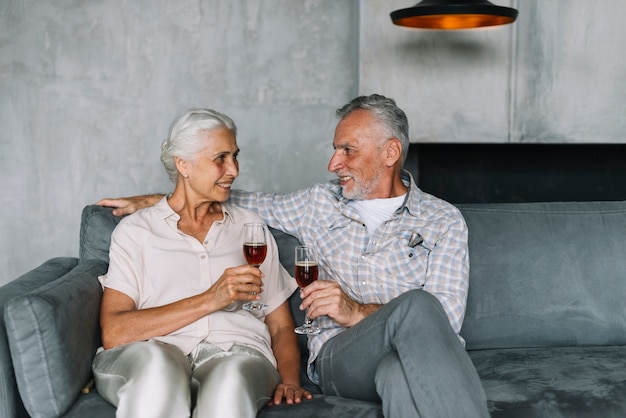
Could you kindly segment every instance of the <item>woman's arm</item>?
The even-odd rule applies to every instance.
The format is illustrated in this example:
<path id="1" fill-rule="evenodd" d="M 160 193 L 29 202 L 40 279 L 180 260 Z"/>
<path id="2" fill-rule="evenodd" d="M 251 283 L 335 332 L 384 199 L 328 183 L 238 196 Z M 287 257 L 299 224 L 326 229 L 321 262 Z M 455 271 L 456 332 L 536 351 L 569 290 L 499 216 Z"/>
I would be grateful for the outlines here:
<path id="1" fill-rule="evenodd" d="M 271 337 L 272 349 L 277 362 L 277 369 L 281 377 L 282 381 L 276 388 L 272 404 L 281 404 L 283 399 L 287 404 L 300 403 L 302 398 L 311 399 L 312 395 L 307 391 L 300 387 L 300 353 L 297 342 L 297 336 L 294 331 L 295 326 L 287 300 L 282 305 L 267 315 L 265 321 L 268 326 Z"/>
<path id="2" fill-rule="evenodd" d="M 146 340 L 153 337 L 166 335 L 183 327 L 209 314 L 225 307 L 238 300 L 250 301 L 258 297 L 249 292 L 262 293 L 262 273 L 258 268 L 248 265 L 244 265 L 227 269 L 217 282 L 206 291 L 200 294 L 158 307 L 143 309 L 137 309 L 134 300 L 124 293 L 110 288 L 105 288 L 102 300 L 100 318 L 103 347 L 107 349 L 131 342 Z"/>

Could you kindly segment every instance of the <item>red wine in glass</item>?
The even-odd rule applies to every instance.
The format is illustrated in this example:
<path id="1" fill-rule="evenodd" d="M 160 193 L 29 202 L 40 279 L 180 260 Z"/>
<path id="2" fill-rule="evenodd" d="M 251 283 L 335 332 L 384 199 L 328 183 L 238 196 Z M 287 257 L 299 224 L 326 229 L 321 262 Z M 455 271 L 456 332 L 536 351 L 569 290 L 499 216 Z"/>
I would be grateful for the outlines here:
<path id="1" fill-rule="evenodd" d="M 265 225 L 262 223 L 246 223 L 244 226 L 245 237 L 244 235 L 243 252 L 247 263 L 253 266 L 258 267 L 262 264 L 266 257 L 267 251 L 267 243 L 265 233 Z M 251 311 L 267 309 L 267 305 L 259 301 L 253 301 L 242 304 L 242 309 Z"/>
<path id="2" fill-rule="evenodd" d="M 297 246 L 295 250 L 295 267 L 294 276 L 300 288 L 303 288 L 309 285 L 318 279 L 318 261 L 315 249 L 314 247 L 306 246 Z M 308 335 L 317 334 L 320 332 L 320 328 L 312 323 L 312 321 L 306 314 L 304 324 L 295 328 L 295 333 Z"/>
<path id="3" fill-rule="evenodd" d="M 245 242 L 243 248 L 245 257 L 248 264 L 258 267 L 262 264 L 265 259 L 267 252 L 267 243 L 249 242 Z"/>
<path id="4" fill-rule="evenodd" d="M 318 263 L 315 261 L 302 261 L 295 264 L 295 278 L 299 286 L 299 287 L 303 288 L 307 286 L 318 279 Z"/>

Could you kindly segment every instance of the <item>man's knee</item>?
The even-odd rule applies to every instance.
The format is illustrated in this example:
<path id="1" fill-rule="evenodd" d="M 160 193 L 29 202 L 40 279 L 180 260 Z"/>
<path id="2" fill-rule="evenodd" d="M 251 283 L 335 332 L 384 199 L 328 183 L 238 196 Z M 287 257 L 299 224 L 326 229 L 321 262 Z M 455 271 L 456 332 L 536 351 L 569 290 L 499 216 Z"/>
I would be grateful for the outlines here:
<path id="1" fill-rule="evenodd" d="M 420 289 L 416 289 L 404 293 L 396 298 L 396 302 L 399 308 L 406 310 L 407 317 L 415 317 L 420 318 L 437 317 L 447 319 L 445 312 L 440 302 L 435 296 L 428 292 Z"/>

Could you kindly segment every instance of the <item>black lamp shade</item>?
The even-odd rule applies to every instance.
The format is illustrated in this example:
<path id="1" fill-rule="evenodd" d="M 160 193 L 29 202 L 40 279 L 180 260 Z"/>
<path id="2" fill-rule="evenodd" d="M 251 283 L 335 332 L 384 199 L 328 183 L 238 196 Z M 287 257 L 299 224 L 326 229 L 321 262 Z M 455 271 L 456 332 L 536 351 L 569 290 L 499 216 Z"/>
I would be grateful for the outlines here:
<path id="1" fill-rule="evenodd" d="M 465 29 L 506 24 L 514 22 L 519 12 L 513 8 L 497 6 L 486 0 L 423 0 L 413 7 L 397 10 L 390 14 L 393 23 L 400 26 L 430 29 Z"/>

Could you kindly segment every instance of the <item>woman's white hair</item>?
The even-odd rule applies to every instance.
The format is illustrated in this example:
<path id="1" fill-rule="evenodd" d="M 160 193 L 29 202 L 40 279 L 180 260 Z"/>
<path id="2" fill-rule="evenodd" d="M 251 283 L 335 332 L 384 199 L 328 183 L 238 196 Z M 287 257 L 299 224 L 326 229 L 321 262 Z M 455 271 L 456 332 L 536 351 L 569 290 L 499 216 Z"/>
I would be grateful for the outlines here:
<path id="1" fill-rule="evenodd" d="M 175 157 L 187 160 L 194 160 L 205 145 L 200 138 L 199 133 L 205 131 L 209 131 L 220 128 L 225 128 L 229 130 L 236 136 L 237 132 L 236 126 L 233 120 L 226 115 L 211 109 L 191 109 L 174 120 L 170 127 L 167 139 L 163 141 L 161 148 L 161 161 L 171 181 L 176 182 L 179 174 L 175 161 Z"/>

